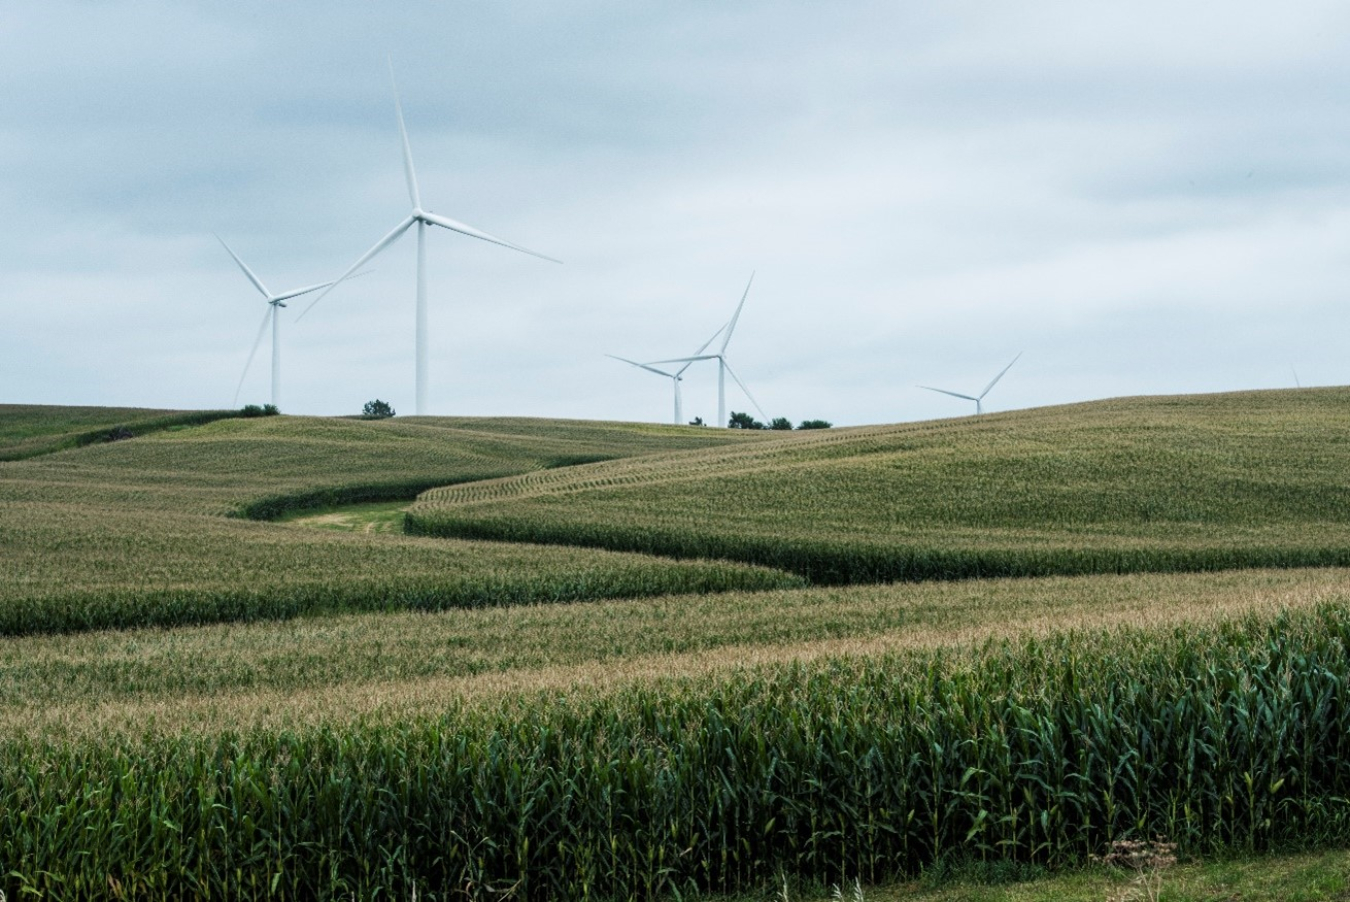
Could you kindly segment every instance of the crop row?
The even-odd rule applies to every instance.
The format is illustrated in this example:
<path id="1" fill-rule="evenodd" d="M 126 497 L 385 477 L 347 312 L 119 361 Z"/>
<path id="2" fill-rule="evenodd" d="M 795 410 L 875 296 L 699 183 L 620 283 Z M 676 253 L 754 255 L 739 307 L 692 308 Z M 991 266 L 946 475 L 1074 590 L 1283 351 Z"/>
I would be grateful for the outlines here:
<path id="1" fill-rule="evenodd" d="M 101 631 L 0 639 L 0 733 L 93 735 L 127 729 L 139 734 L 152 714 L 157 732 L 235 730 L 245 725 L 348 722 L 373 717 L 388 719 L 435 712 L 451 701 L 498 698 L 505 693 L 568 685 L 603 691 L 656 676 L 698 675 L 746 664 L 965 645 L 1006 634 L 1013 623 L 1019 635 L 1036 636 L 1070 628 L 1098 630 L 1119 626 L 1160 629 L 1350 600 L 1350 570 L 1289 570 L 903 584 L 674 596 L 567 605 L 538 605 L 455 611 L 444 615 L 384 613 L 221 624 L 161 630 Z"/>
<path id="2" fill-rule="evenodd" d="M 268 417 L 256 419 L 229 419 L 190 429 L 165 431 L 0 466 L 0 499 L 216 514 L 273 517 L 290 501 L 303 503 L 332 490 L 399 486 L 411 494 L 423 488 L 684 447 L 697 448 L 736 440 L 736 435 L 723 430 L 638 430 L 629 426 L 539 421 L 533 434 L 517 421 L 460 420 L 367 421 L 331 418 Z M 0 412 L 0 435 L 19 428 L 20 415 Z"/>
<path id="3" fill-rule="evenodd" d="M 687 559 L 724 559 L 797 573 L 818 585 L 1111 573 L 1194 572 L 1249 568 L 1350 567 L 1350 529 L 1343 525 L 1307 524 L 1297 529 L 1250 531 L 1235 539 L 1220 533 L 1187 541 L 1160 539 L 1156 542 L 1106 534 L 1079 536 L 1027 531 L 1014 534 L 995 531 L 964 541 L 940 530 L 908 533 L 890 540 L 759 535 L 727 529 L 725 524 L 690 524 L 684 527 L 656 526 L 632 516 L 605 523 L 602 518 L 536 515 L 537 507 L 518 513 L 468 515 L 456 510 L 427 511 L 415 507 L 405 519 L 405 530 L 412 535 L 595 548 Z"/>
<path id="4" fill-rule="evenodd" d="M 1111 402 L 931 424 L 846 430 L 826 437 L 642 457 L 430 490 L 409 510 L 408 531 L 425 535 L 588 546 L 682 557 L 720 557 L 785 569 L 824 583 L 1109 572 L 1338 565 L 1350 563 L 1350 446 L 1341 439 L 1350 424 L 1343 390 L 1323 390 L 1296 397 L 1289 393 Z"/>
<path id="5" fill-rule="evenodd" d="M 397 535 L 369 536 L 281 526 L 220 517 L 94 507 L 0 502 L 0 636 L 270 619 L 356 611 L 433 610 L 800 585 L 799 577 L 727 562 L 681 562 L 582 549 L 434 541 Z"/>
<path id="6" fill-rule="evenodd" d="M 1064 865 L 1080 862 L 1116 838 L 1163 834 L 1190 851 L 1252 850 L 1350 839 L 1350 610 L 1328 607 L 1312 613 L 1163 634 L 1141 631 L 1064 635 L 1023 643 L 991 643 L 973 651 L 883 656 L 764 667 L 699 681 L 655 681 L 595 699 L 523 697 L 396 724 L 54 744 L 13 736 L 0 746 L 0 856 L 10 897 L 31 891 L 53 898 L 444 898 L 599 899 L 764 889 L 779 873 L 828 883 L 911 875 L 955 856 Z"/>
<path id="7" fill-rule="evenodd" d="M 17 461 L 70 449 L 173 429 L 181 429 L 239 416 L 241 412 L 233 410 L 209 411 L 175 411 L 133 408 L 69 407 L 0 404 L 0 462 Z"/>

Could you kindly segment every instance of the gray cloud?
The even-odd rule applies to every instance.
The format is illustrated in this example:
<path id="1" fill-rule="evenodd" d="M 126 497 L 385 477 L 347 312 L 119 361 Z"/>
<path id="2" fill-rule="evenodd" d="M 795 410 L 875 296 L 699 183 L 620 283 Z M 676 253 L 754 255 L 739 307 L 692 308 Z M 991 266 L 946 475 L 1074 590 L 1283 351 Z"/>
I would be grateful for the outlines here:
<path id="1" fill-rule="evenodd" d="M 989 400 L 998 409 L 1113 395 L 1277 386 L 1350 379 L 1336 342 L 1350 270 L 1350 16 L 1336 4 L 1300 0 L 1292 4 L 870 3 L 829 10 L 810 4 L 484 4 L 46 3 L 6 12 L 0 117 L 0 302 L 0 401 L 209 407 L 229 404 L 264 307 L 210 234 L 218 231 L 272 287 L 330 279 L 407 213 L 385 62 L 394 60 L 426 207 L 566 260 L 562 268 L 439 231 L 429 237 L 433 406 L 436 412 L 665 420 L 670 385 L 602 356 L 662 357 L 691 351 L 729 316 L 752 269 L 759 273 L 730 353 L 769 413 L 859 424 L 965 413 L 958 402 L 915 389 L 915 383 L 980 387 L 1019 350 L 1027 353 Z M 413 242 L 408 238 L 379 259 L 374 273 L 333 293 L 305 319 L 284 321 L 284 409 L 304 413 L 351 412 L 376 395 L 412 412 Z M 711 369 L 689 371 L 685 411 L 712 417 L 716 383 Z M 265 350 L 246 381 L 244 400 L 267 400 Z"/>

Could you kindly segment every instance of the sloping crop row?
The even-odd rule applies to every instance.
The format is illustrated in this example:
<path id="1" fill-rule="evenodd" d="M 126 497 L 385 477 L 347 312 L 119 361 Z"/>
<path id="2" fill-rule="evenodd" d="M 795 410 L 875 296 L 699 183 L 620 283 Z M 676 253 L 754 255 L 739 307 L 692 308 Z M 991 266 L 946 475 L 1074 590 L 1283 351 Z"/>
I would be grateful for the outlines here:
<path id="1" fill-rule="evenodd" d="M 931 423 L 847 430 L 831 435 L 658 455 L 429 490 L 410 509 L 405 528 L 420 535 L 589 546 L 687 558 L 712 556 L 786 569 L 823 584 L 1002 576 L 1350 564 L 1350 445 L 1342 439 L 1350 427 L 1350 391 L 1325 390 L 1111 401 Z"/>
<path id="2" fill-rule="evenodd" d="M 910 875 L 956 856 L 1062 865 L 1079 862 L 1117 838 L 1163 835 L 1190 851 L 1256 850 L 1350 839 L 1350 610 L 1331 606 L 1312 613 L 1167 633 L 1123 631 L 989 644 L 971 651 L 851 658 L 764 667 L 704 680 L 650 682 L 598 698 L 524 697 L 396 724 L 55 744 L 15 735 L 0 742 L 0 884 L 10 897 L 200 899 L 401 898 L 644 899 L 677 892 L 764 890 L 781 874 L 830 883 Z"/>
<path id="3" fill-rule="evenodd" d="M 430 610 L 800 585 L 798 577 L 722 562 L 681 563 L 570 549 L 434 542 L 398 536 L 337 536 L 247 522 L 276 519 L 297 509 L 405 498 L 434 486 L 553 468 L 652 450 L 751 441 L 722 431 L 596 423 L 446 418 L 387 421 L 273 416 L 217 422 L 0 464 L 0 635 L 248 621 L 357 611 Z M 0 408 L 0 449 L 35 435 L 68 439 L 80 430 L 124 419 L 128 410 L 12 407 Z M 181 425 L 217 415 L 132 411 L 140 424 Z"/>
<path id="4" fill-rule="evenodd" d="M 196 426 L 241 416 L 239 410 L 176 411 L 129 408 L 78 408 L 17 405 L 0 405 L 0 462 L 20 461 L 64 450 L 121 440 L 168 430 Z"/>

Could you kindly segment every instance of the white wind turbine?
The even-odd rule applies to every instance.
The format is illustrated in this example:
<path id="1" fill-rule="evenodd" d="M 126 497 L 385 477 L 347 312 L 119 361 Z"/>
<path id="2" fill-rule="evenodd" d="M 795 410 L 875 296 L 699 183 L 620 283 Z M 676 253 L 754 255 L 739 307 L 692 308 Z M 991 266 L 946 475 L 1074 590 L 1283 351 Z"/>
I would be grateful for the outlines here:
<path id="1" fill-rule="evenodd" d="M 425 234 L 427 225 L 434 225 L 557 263 L 561 262 L 452 219 L 422 209 L 409 143 L 391 63 L 390 74 L 402 144 L 406 180 L 412 207 L 411 213 L 353 264 L 310 304 L 300 316 L 305 315 L 334 287 L 393 243 L 415 224 L 417 228 L 417 271 L 415 349 L 415 411 L 418 416 L 426 414 L 427 364 L 427 316 Z"/>
<path id="2" fill-rule="evenodd" d="M 262 340 L 270 319 L 272 339 L 271 404 L 280 407 L 280 360 L 279 309 L 287 306 L 286 301 L 334 285 L 332 281 L 275 294 L 271 293 L 253 272 L 220 236 L 216 235 L 217 239 L 234 260 L 249 280 L 266 300 L 268 307 L 247 360 L 233 403 L 237 402 L 245 378 Z"/>
<path id="3" fill-rule="evenodd" d="M 726 358 L 726 350 L 735 328 L 754 278 L 753 271 L 750 280 L 731 320 L 724 327 L 722 342 L 716 354 L 703 354 L 702 351 L 688 357 L 657 361 L 653 361 L 647 365 L 681 363 L 688 364 L 702 360 L 717 360 L 719 365 L 718 376 L 719 407 L 718 412 L 718 426 L 727 427 L 727 420 L 725 396 L 725 376 L 729 374 L 766 421 L 768 417 L 745 385 L 730 366 Z"/>
<path id="4" fill-rule="evenodd" d="M 1021 351 L 1017 356 L 1002 370 L 991 381 L 978 396 L 963 394 L 944 389 L 927 386 L 918 386 L 924 389 L 975 402 L 977 415 L 982 414 L 982 400 L 994 386 L 1021 356 Z"/>
<path id="5" fill-rule="evenodd" d="M 674 404 L 674 425 L 683 425 L 681 389 L 680 385 L 683 374 L 692 364 L 692 360 L 686 362 L 675 372 L 668 372 L 655 367 L 615 355 L 607 354 L 607 356 L 655 374 L 670 378 L 673 384 Z M 694 353 L 701 354 L 726 327 L 724 325 Z"/>

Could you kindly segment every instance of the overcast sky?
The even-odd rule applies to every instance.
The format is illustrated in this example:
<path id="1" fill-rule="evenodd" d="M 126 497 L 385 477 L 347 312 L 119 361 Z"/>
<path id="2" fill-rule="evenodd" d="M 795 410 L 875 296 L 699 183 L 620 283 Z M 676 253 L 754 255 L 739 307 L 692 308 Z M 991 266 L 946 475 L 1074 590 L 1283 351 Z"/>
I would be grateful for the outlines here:
<path id="1" fill-rule="evenodd" d="M 438 229 L 428 234 L 430 413 L 669 421 L 671 383 L 603 356 L 653 360 L 691 353 L 730 317 L 753 270 L 757 274 L 727 356 L 769 415 L 853 425 L 963 415 L 974 405 L 916 388 L 921 383 L 974 394 L 1019 352 L 1025 353 L 985 402 L 992 411 L 1115 396 L 1294 386 L 1350 383 L 1350 7 L 1342 2 L 1211 2 L 675 3 L 43 2 L 0 8 L 0 402 L 196 408 L 229 407 L 267 306 L 212 235 L 218 232 L 275 292 L 333 278 L 409 213 L 387 59 L 396 71 L 424 207 L 564 261 L 561 266 Z M 297 323 L 303 302 L 282 311 L 282 411 L 305 414 L 355 413 L 373 397 L 414 412 L 415 239 L 411 232 L 376 260 L 373 273 L 337 288 Z M 716 369 L 702 364 L 685 374 L 685 417 L 716 418 Z M 237 403 L 269 401 L 270 347 L 263 343 Z M 729 408 L 753 409 L 732 385 Z"/>

